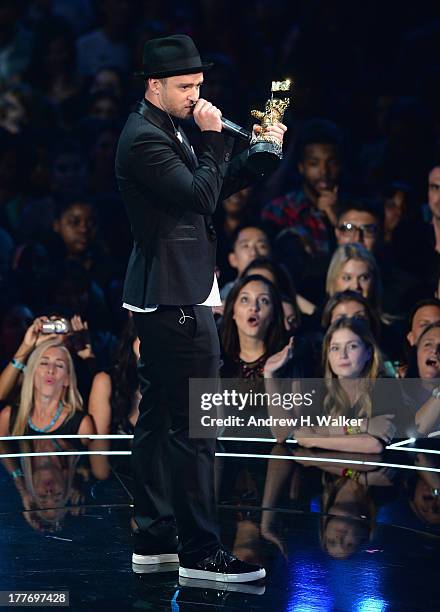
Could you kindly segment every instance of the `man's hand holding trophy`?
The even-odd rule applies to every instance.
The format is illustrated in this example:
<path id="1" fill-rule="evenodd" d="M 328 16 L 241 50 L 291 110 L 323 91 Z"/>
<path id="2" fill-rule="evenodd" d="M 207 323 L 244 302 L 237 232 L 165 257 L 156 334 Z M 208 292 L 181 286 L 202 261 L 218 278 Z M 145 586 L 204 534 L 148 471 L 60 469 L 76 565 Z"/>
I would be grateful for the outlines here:
<path id="1" fill-rule="evenodd" d="M 282 136 L 286 128 L 282 123 L 283 117 L 286 110 L 290 103 L 290 98 L 289 96 L 291 83 L 289 79 L 282 81 L 273 81 L 271 89 L 272 96 L 266 103 L 264 111 L 252 110 L 250 114 L 261 122 L 261 129 L 257 132 L 254 130 L 250 143 L 248 163 L 253 169 L 259 172 L 272 171 L 282 158 L 283 154 L 282 149 Z"/>

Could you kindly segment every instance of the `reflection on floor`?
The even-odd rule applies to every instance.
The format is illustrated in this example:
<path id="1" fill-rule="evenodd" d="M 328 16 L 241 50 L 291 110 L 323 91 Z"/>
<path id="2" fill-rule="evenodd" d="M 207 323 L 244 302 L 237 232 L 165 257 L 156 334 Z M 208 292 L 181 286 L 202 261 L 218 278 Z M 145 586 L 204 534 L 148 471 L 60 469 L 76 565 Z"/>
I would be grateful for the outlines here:
<path id="1" fill-rule="evenodd" d="M 177 566 L 152 567 L 148 573 L 133 572 L 128 526 L 132 505 L 130 463 L 128 455 L 78 455 L 86 449 L 76 442 L 60 439 L 1 443 L 0 494 L 0 591 L 70 591 L 70 610 L 167 610 L 171 611 L 258 610 L 308 612 L 316 611 L 353 610 L 361 612 L 440 610 L 440 454 L 431 441 L 421 453 L 410 443 L 387 451 L 381 456 L 351 455 L 259 442 L 219 442 L 217 462 L 219 515 L 223 540 L 238 557 L 264 564 L 268 571 L 266 582 L 241 585 L 225 585 L 177 578 Z M 109 442 L 98 441 L 88 450 L 103 451 L 110 448 Z M 117 441 L 112 450 L 129 451 L 129 442 Z"/>

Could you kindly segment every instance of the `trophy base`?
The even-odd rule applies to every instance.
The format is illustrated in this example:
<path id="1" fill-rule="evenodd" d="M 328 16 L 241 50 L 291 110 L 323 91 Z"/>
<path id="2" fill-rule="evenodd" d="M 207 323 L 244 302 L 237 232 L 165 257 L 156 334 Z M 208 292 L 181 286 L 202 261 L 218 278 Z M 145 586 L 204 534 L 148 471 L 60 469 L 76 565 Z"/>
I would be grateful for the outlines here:
<path id="1" fill-rule="evenodd" d="M 251 144 L 248 156 L 247 165 L 253 170 L 258 173 L 266 173 L 274 171 L 282 158 L 282 147 L 277 142 L 265 141 L 261 140 Z"/>

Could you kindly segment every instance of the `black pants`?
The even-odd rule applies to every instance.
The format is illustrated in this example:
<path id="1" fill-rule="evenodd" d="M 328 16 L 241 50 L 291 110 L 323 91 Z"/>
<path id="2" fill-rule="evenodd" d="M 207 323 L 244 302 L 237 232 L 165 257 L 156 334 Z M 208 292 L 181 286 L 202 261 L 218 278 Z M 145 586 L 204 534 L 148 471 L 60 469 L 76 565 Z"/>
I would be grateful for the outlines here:
<path id="1" fill-rule="evenodd" d="M 140 358 L 138 370 L 142 397 L 138 422 L 135 429 L 133 445 L 133 459 L 135 483 L 134 496 L 134 518 L 148 542 L 155 548 L 157 544 L 175 534 L 176 526 L 179 539 L 179 561 L 190 563 L 205 556 L 218 547 L 219 543 L 214 488 L 214 467 L 215 439 L 195 439 L 189 437 L 188 378 L 215 378 L 218 374 L 220 350 L 217 332 L 211 308 L 203 306 L 159 306 L 158 310 L 148 313 L 134 313 L 134 321 L 140 340 Z"/>

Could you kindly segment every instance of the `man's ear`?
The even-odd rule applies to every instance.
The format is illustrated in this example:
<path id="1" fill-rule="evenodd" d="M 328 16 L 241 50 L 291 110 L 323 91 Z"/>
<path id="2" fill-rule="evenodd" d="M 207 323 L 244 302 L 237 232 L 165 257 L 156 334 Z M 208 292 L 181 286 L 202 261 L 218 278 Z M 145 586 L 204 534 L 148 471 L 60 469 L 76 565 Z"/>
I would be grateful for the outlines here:
<path id="1" fill-rule="evenodd" d="M 409 331 L 406 337 L 410 346 L 415 346 L 415 340 L 414 335 L 412 331 Z"/>
<path id="2" fill-rule="evenodd" d="M 236 254 L 232 251 L 228 256 L 228 261 L 231 267 L 235 269 L 238 269 L 238 264 Z"/>
<path id="3" fill-rule="evenodd" d="M 147 80 L 148 88 L 151 92 L 155 94 L 159 94 L 158 87 L 159 80 L 158 79 L 150 78 L 148 79 Z"/>
<path id="4" fill-rule="evenodd" d="M 304 163 L 301 161 L 299 161 L 297 166 L 298 170 L 301 175 L 304 175 Z"/>
<path id="5" fill-rule="evenodd" d="M 60 223 L 59 219 L 57 219 L 53 222 L 52 226 L 53 230 L 57 233 L 60 233 Z"/>

